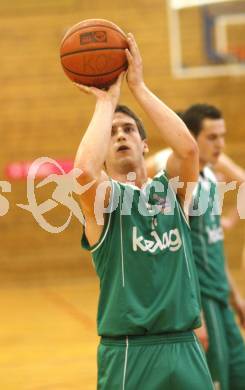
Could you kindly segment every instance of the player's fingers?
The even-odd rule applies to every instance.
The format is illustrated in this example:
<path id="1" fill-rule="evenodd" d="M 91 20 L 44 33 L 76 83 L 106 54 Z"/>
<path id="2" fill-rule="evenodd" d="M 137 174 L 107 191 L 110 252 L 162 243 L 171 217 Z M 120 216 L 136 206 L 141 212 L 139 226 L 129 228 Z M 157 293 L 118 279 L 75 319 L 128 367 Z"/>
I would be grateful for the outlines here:
<path id="1" fill-rule="evenodd" d="M 138 46 L 134 37 L 132 33 L 128 33 L 127 37 L 131 53 L 134 55 L 138 55 L 139 57 L 140 53 Z"/>
<path id="2" fill-rule="evenodd" d="M 133 59 L 132 55 L 128 49 L 125 49 L 125 51 L 128 63 L 131 64 L 132 64 L 133 60 Z"/>
<path id="3" fill-rule="evenodd" d="M 92 91 L 92 87 L 84 86 L 86 85 L 79 84 L 75 82 L 72 83 L 80 90 L 88 94 L 90 94 Z"/>
<path id="4" fill-rule="evenodd" d="M 125 74 L 125 71 L 124 71 L 122 72 L 121 72 L 119 76 L 117 78 L 115 82 L 108 88 L 107 89 L 108 91 L 113 90 L 113 91 L 119 87 L 119 89 L 121 85 Z"/>
<path id="5" fill-rule="evenodd" d="M 101 89 L 94 87 L 89 87 L 89 93 L 90 93 L 96 96 L 101 93 Z"/>
<path id="6" fill-rule="evenodd" d="M 136 55 L 136 51 L 134 43 L 132 38 L 130 34 L 130 32 L 127 36 L 127 40 L 129 48 L 130 53 L 133 57 L 134 56 Z"/>
<path id="7" fill-rule="evenodd" d="M 85 93 L 91 95 L 95 95 L 93 96 L 98 97 L 101 93 L 101 89 L 95 88 L 97 87 L 91 87 L 93 86 L 89 87 L 81 84 L 75 83 L 74 83 L 79 89 L 80 90 Z"/>
<path id="8" fill-rule="evenodd" d="M 127 72 L 124 71 L 122 72 L 121 73 L 118 78 L 117 82 L 120 86 L 121 85 L 124 79 L 125 73 Z"/>

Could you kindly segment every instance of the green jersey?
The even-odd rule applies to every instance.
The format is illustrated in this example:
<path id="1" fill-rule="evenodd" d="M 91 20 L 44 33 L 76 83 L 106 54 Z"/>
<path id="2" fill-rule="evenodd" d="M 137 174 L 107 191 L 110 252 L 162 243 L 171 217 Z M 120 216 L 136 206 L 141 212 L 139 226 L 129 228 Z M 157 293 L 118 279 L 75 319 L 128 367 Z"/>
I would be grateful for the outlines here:
<path id="1" fill-rule="evenodd" d="M 205 295 L 226 303 L 229 293 L 229 287 L 226 275 L 225 268 L 224 243 L 223 231 L 220 221 L 217 185 L 215 176 L 209 168 L 205 168 L 199 178 L 198 185 L 194 194 L 191 214 L 197 213 L 197 215 L 190 216 L 190 220 L 192 244 L 194 256 L 198 271 L 201 293 Z"/>
<path id="2" fill-rule="evenodd" d="M 200 304 L 198 282 L 192 251 L 190 235 L 190 229 L 180 206 L 166 176 L 162 172 L 142 189 L 136 187 L 130 184 L 125 184 L 112 180 L 111 203 L 111 210 L 99 241 L 96 245 L 90 247 L 84 233 L 82 239 L 83 246 L 91 251 L 95 268 L 100 280 L 100 293 L 98 313 L 98 334 L 104 336 L 114 336 L 156 334 L 167 332 L 185 331 L 200 326 Z"/>

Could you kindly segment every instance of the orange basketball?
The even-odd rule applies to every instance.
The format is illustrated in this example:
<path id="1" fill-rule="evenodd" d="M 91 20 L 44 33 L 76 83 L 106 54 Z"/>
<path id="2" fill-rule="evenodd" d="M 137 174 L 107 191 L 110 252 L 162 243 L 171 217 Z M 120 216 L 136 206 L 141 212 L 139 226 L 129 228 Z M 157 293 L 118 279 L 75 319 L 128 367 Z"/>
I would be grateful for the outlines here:
<path id="1" fill-rule="evenodd" d="M 127 69 L 127 60 L 125 50 L 128 46 L 125 33 L 116 25 L 109 21 L 102 19 L 87 19 L 75 25 L 68 30 L 61 43 L 60 52 L 61 63 L 66 74 L 72 81 L 89 86 L 94 86 L 100 88 L 105 88 L 112 84 L 123 70 Z"/>

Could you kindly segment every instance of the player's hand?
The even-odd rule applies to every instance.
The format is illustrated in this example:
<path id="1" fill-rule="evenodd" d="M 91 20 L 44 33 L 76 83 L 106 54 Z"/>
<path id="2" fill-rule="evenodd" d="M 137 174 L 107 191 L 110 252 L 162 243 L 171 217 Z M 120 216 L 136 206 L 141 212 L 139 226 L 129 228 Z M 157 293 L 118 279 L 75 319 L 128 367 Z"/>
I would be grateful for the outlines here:
<path id="1" fill-rule="evenodd" d="M 208 334 L 205 322 L 203 320 L 203 322 L 201 327 L 194 330 L 196 335 L 197 336 L 205 351 L 209 350 L 208 349 L 209 343 Z"/>
<path id="2" fill-rule="evenodd" d="M 233 228 L 233 224 L 232 220 L 228 217 L 223 216 L 221 219 L 221 224 L 224 230 L 229 230 Z"/>
<path id="3" fill-rule="evenodd" d="M 126 72 L 122 72 L 114 83 L 107 90 L 94 87 L 91 87 L 76 83 L 74 83 L 78 88 L 81 91 L 87 94 L 88 94 L 92 95 L 96 97 L 97 101 L 102 100 L 107 100 L 109 99 L 113 104 L 116 108 L 120 95 L 121 89 L 121 87 L 125 73 Z"/>
<path id="4" fill-rule="evenodd" d="M 239 295 L 234 296 L 233 305 L 238 316 L 242 327 L 245 329 L 245 300 Z"/>
<path id="5" fill-rule="evenodd" d="M 143 78 L 143 64 L 140 52 L 136 42 L 133 35 L 134 34 L 128 33 L 127 38 L 129 49 L 125 49 L 128 63 L 127 80 L 129 86 L 132 90 L 138 86 L 139 86 L 144 83 Z"/>

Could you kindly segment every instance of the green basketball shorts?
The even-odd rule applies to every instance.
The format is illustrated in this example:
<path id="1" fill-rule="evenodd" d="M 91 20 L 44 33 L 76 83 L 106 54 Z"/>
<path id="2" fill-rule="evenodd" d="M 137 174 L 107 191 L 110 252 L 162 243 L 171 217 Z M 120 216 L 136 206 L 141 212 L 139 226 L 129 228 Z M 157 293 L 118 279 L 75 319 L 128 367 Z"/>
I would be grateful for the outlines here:
<path id="1" fill-rule="evenodd" d="M 98 390 L 212 390 L 214 389 L 204 354 L 193 332 L 180 332 L 170 334 L 143 336 L 124 336 L 116 338 L 102 337 L 98 350 Z"/>
<path id="2" fill-rule="evenodd" d="M 202 305 L 209 338 L 209 347 L 206 355 L 211 375 L 215 384 L 217 389 L 222 390 L 245 390 L 245 344 L 239 328 L 235 320 L 235 317 L 233 311 L 229 305 L 225 305 L 213 299 L 203 296 L 202 297 Z"/>

